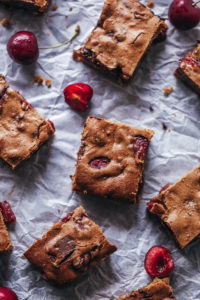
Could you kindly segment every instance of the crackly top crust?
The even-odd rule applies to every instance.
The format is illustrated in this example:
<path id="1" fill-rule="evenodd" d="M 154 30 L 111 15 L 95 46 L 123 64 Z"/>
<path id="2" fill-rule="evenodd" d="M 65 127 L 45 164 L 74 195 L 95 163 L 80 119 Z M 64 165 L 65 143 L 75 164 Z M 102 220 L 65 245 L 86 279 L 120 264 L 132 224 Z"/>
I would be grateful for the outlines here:
<path id="1" fill-rule="evenodd" d="M 4 159 L 7 163 L 11 165 L 13 169 L 20 164 L 20 162 L 30 157 L 33 152 L 37 150 L 41 145 L 53 135 L 55 131 L 50 121 L 46 121 L 44 117 L 40 116 L 34 108 L 17 92 L 12 89 L 5 80 L 3 76 L 0 75 L 0 157 Z"/>
<path id="2" fill-rule="evenodd" d="M 199 166 L 193 170 L 186 175 L 176 183 L 168 188 L 150 201 L 150 208 L 148 203 L 147 206 L 151 213 L 158 215 L 161 219 L 168 227 L 172 232 L 181 248 L 185 247 L 197 237 L 200 235 L 200 166 Z"/>
<path id="3" fill-rule="evenodd" d="M 101 64 L 102 68 L 104 66 L 111 71 L 121 69 L 121 75 L 123 80 L 128 80 L 133 74 L 139 62 L 150 45 L 153 40 L 164 30 L 167 31 L 167 25 L 157 16 L 155 16 L 151 10 L 143 5 L 137 0 L 106 0 L 103 9 L 102 13 L 96 27 L 92 32 L 84 46 L 84 48 L 74 52 L 74 59 L 79 60 L 84 60 L 84 49 L 90 49 L 95 55 L 95 59 L 97 60 L 97 64 Z"/>
<path id="4" fill-rule="evenodd" d="M 110 244 L 104 236 L 99 226 L 94 223 L 87 215 L 83 207 L 80 206 L 67 215 L 65 222 L 58 222 L 51 227 L 48 232 L 44 234 L 42 238 L 35 242 L 24 254 L 27 259 L 33 264 L 42 270 L 44 279 L 49 280 L 53 280 L 59 284 L 69 284 L 87 272 L 91 268 L 107 257 L 117 249 L 115 245 Z"/>
<path id="5" fill-rule="evenodd" d="M 134 203 L 137 199 L 139 188 L 142 181 L 142 175 L 144 167 L 144 159 L 139 157 L 137 153 L 134 149 L 133 145 L 138 137 L 144 137 L 149 142 L 154 133 L 152 130 L 142 129 L 138 129 L 134 127 L 128 126 L 122 123 L 116 123 L 92 116 L 86 120 L 82 136 L 82 141 L 80 149 L 78 153 L 78 159 L 75 174 L 73 178 L 73 184 L 72 189 L 86 193 L 91 193 L 96 195 L 118 199 L 127 200 Z M 90 167 L 90 161 L 99 157 L 105 157 L 109 159 L 109 164 L 105 167 L 101 169 L 95 169 Z"/>
<path id="6" fill-rule="evenodd" d="M 193 51 L 189 52 L 187 56 L 182 59 L 179 65 L 177 71 L 176 69 L 175 73 L 178 77 L 181 70 L 186 76 L 188 76 L 200 89 L 200 42 L 198 45 Z"/>
<path id="7" fill-rule="evenodd" d="M 0 252 L 4 251 L 8 251 L 12 250 L 13 247 L 11 241 L 6 227 L 3 219 L 3 216 L 0 210 Z"/>
<path id="8" fill-rule="evenodd" d="M 50 0 L 0 0 L 0 2 L 13 6 L 19 6 L 25 8 L 26 8 L 30 11 L 34 13 L 36 13 L 40 14 L 46 12 L 48 8 Z"/>
<path id="9" fill-rule="evenodd" d="M 120 297 L 118 300 L 142 300 L 146 299 L 153 300 L 176 300 L 173 294 L 173 292 L 171 287 L 169 284 L 169 278 L 165 278 L 161 279 L 159 278 L 155 278 L 150 284 L 144 287 L 139 289 L 138 291 L 134 291 L 125 296 Z"/>

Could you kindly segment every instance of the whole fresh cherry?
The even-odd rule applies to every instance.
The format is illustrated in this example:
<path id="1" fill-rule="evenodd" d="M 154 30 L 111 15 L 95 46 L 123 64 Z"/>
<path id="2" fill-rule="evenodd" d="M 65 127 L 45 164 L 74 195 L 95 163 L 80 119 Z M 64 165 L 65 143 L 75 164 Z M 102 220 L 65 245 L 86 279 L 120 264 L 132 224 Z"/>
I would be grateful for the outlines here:
<path id="1" fill-rule="evenodd" d="M 10 289 L 6 287 L 0 287 L 0 300 L 18 300 L 18 298 L 15 292 L 14 292 Z"/>
<path id="2" fill-rule="evenodd" d="M 82 83 L 77 83 L 69 85 L 63 91 L 65 99 L 65 102 L 73 108 L 74 109 L 83 112 L 88 108 L 88 103 L 91 98 L 92 98 L 93 94 L 93 90 L 89 85 Z"/>
<path id="3" fill-rule="evenodd" d="M 171 4 L 169 8 L 168 14 L 170 22 L 178 29 L 182 30 L 186 30 L 190 29 L 194 27 L 199 23 L 200 19 L 200 8 L 198 7 L 197 7 L 196 3 L 191 0 L 174 0 Z"/>
<path id="4" fill-rule="evenodd" d="M 148 251 L 146 255 L 144 264 L 146 272 L 152 277 L 165 277 L 169 275 L 172 271 L 174 267 L 174 263 L 170 253 L 169 250 L 161 246 L 154 246 Z"/>
<path id="5" fill-rule="evenodd" d="M 35 36 L 32 32 L 26 31 L 20 31 L 11 36 L 11 37 L 8 41 L 7 46 L 7 50 L 10 57 L 16 62 L 20 64 L 27 65 L 33 64 L 37 60 L 39 56 L 39 52 L 37 40 Z"/>

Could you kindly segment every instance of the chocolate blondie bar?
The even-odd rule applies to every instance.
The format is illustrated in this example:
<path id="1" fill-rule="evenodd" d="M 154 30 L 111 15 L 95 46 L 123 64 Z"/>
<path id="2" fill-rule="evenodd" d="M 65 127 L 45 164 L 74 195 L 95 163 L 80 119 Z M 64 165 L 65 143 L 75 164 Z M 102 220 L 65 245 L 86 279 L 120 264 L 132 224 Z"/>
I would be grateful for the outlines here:
<path id="1" fill-rule="evenodd" d="M 188 55 L 181 59 L 178 68 L 176 69 L 174 74 L 184 82 L 190 87 L 197 93 L 200 95 L 200 43 L 198 43 L 198 46 L 192 51 L 188 53 Z"/>
<path id="2" fill-rule="evenodd" d="M 54 134 L 55 130 L 53 123 L 50 120 L 46 121 L 44 117 L 40 116 L 34 108 L 17 92 L 11 88 L 7 82 L 5 81 L 4 77 L 0 75 L 0 157 L 8 163 L 13 169 L 17 167 L 21 162 L 27 159 L 31 156 L 33 152 L 37 151 L 42 144 L 46 141 Z"/>
<path id="3" fill-rule="evenodd" d="M 48 8 L 50 1 L 51 0 L 0 0 L 0 3 L 2 3 L 12 7 L 21 7 L 27 9 L 33 13 L 36 14 L 42 14 L 46 12 Z"/>
<path id="4" fill-rule="evenodd" d="M 122 123 L 115 123 L 107 120 L 92 116 L 90 116 L 86 121 L 82 135 L 81 146 L 78 155 L 75 175 L 73 177 L 73 184 L 72 189 L 78 191 L 95 195 L 128 201 L 133 203 L 137 201 L 138 197 L 143 181 L 143 174 L 144 166 L 150 141 L 154 133 L 152 130 L 142 129 L 138 129 L 134 127 L 128 126 Z"/>
<path id="5" fill-rule="evenodd" d="M 42 271 L 44 279 L 54 281 L 58 284 L 69 284 L 83 275 L 91 268 L 106 258 L 115 251 L 117 250 L 116 246 L 109 243 L 103 234 L 99 226 L 92 221 L 86 213 L 82 206 L 80 206 L 70 213 L 61 221 L 53 225 L 48 232 L 44 234 L 42 238 L 35 242 L 24 254 L 28 260 Z"/>
<path id="6" fill-rule="evenodd" d="M 172 288 L 171 287 L 169 283 L 169 278 L 165 278 L 161 279 L 159 278 L 155 278 L 150 284 L 136 291 L 134 291 L 125 296 L 118 298 L 118 300 L 142 300 L 146 299 L 153 300 L 176 300 L 173 294 Z"/>
<path id="7" fill-rule="evenodd" d="M 153 214 L 157 215 L 162 222 L 173 236 L 177 242 L 180 248 L 184 248 L 189 244 L 196 238 L 200 237 L 200 166 L 199 166 L 190 172 L 181 179 L 175 184 L 170 186 L 166 186 L 166 189 L 162 190 L 160 194 L 152 199 L 147 205 L 148 210 Z"/>
<path id="8" fill-rule="evenodd" d="M 104 73 L 106 73 L 116 78 L 120 81 L 127 81 L 132 78 L 144 55 L 155 39 L 159 39 L 164 34 L 168 28 L 164 21 L 157 16 L 155 16 L 151 10 L 147 8 L 137 0 L 106 0 L 104 4 L 103 10 L 96 27 L 92 32 L 82 49 L 74 51 L 73 58 L 78 61 L 82 61 L 90 65 Z"/>

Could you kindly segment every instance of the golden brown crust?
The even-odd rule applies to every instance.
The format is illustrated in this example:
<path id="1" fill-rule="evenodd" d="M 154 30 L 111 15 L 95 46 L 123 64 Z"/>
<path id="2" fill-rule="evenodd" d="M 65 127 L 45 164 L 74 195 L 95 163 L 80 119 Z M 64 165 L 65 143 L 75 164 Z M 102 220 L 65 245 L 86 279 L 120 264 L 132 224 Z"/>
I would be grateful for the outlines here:
<path id="1" fill-rule="evenodd" d="M 167 278 L 159 279 L 161 278 L 155 278 L 150 284 L 144 287 L 139 289 L 138 291 L 134 291 L 125 296 L 120 297 L 118 300 L 142 300 L 146 299 L 153 300 L 176 300 L 173 294 L 173 292 L 171 287 L 169 284 L 169 279 Z"/>
<path id="2" fill-rule="evenodd" d="M 199 94 L 200 94 L 200 42 L 197 47 L 191 52 L 189 52 L 187 56 L 182 59 L 177 69 L 175 70 L 174 74 L 188 85 L 196 92 Z"/>
<path id="3" fill-rule="evenodd" d="M 0 2 L 10 6 L 16 7 L 14 6 L 22 7 L 27 9 L 33 13 L 37 14 L 41 14 L 46 12 L 48 8 L 50 1 L 51 0 L 0 0 Z"/>
<path id="4" fill-rule="evenodd" d="M 11 165 L 13 169 L 19 165 L 22 161 L 28 159 L 31 155 L 34 152 L 46 141 L 53 135 L 55 131 L 50 121 L 46 121 L 44 117 L 40 116 L 34 108 L 17 92 L 12 89 L 5 80 L 3 76 L 0 75 L 0 157 L 4 159 L 7 163 Z"/>
<path id="5" fill-rule="evenodd" d="M 128 126 L 122 123 L 117 123 L 91 116 L 86 120 L 82 136 L 82 140 L 80 149 L 78 153 L 77 163 L 75 175 L 73 177 L 73 185 L 71 189 L 85 193 L 90 193 L 96 195 L 135 202 L 137 201 L 139 187 L 142 182 L 142 178 L 144 167 L 144 160 L 138 157 L 134 150 L 133 144 L 138 136 L 142 136 L 149 142 L 154 133 L 152 130 L 142 129 L 138 129 L 134 127 Z M 90 161 L 97 157 L 105 157 L 109 159 L 109 164 L 104 168 L 99 170 L 90 167 Z"/>
<path id="6" fill-rule="evenodd" d="M 48 232 L 43 235 L 42 239 L 37 240 L 24 254 L 26 258 L 43 272 L 43 278 L 47 280 L 52 280 L 59 284 L 69 284 L 83 275 L 91 268 L 106 258 L 117 249 L 115 245 L 110 244 L 104 236 L 99 226 L 94 223 L 86 214 L 84 209 L 81 205 L 72 212 L 68 214 L 70 216 L 68 221 L 66 223 L 60 222 L 53 225 Z"/>
<path id="7" fill-rule="evenodd" d="M 196 238 L 200 235 L 200 166 L 199 166 L 193 170 L 186 175 L 176 183 L 165 190 L 156 197 L 151 200 L 147 206 L 150 212 L 157 215 L 170 230 L 173 234 L 180 247 L 183 248 L 193 241 Z"/>
<path id="8" fill-rule="evenodd" d="M 96 27 L 92 32 L 84 46 L 84 47 L 77 51 L 74 51 L 74 59 L 78 61 L 83 61 L 90 64 L 104 72 L 109 73 L 125 81 L 129 80 L 133 75 L 144 54 L 150 46 L 154 39 L 156 39 L 163 30 L 167 31 L 167 25 L 157 16 L 155 16 L 151 10 L 143 5 L 137 0 L 106 0 L 104 4 L 103 10 Z"/>
<path id="9" fill-rule="evenodd" d="M 4 251 L 8 251 L 12 250 L 13 247 L 11 241 L 6 227 L 3 219 L 3 216 L 0 210 L 0 252 Z"/>

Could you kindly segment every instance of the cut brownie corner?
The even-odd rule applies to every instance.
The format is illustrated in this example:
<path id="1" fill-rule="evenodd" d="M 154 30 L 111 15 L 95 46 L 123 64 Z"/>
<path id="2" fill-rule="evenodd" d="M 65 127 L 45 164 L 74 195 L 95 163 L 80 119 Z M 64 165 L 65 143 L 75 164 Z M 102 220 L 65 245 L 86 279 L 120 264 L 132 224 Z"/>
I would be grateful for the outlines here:
<path id="1" fill-rule="evenodd" d="M 29 158 L 34 152 L 38 150 L 40 146 L 50 138 L 54 134 L 55 130 L 54 124 L 40 115 L 38 113 L 19 93 L 11 88 L 2 75 L 0 75 L 0 157 L 10 165 L 14 169 L 23 161 Z"/>
<path id="2" fill-rule="evenodd" d="M 82 134 L 81 145 L 78 154 L 75 174 L 73 177 L 72 189 L 85 194 L 90 194 L 118 200 L 123 200 L 127 202 L 133 203 L 137 202 L 138 198 L 143 182 L 143 173 L 149 145 L 151 139 L 154 133 L 152 130 L 144 129 L 140 129 L 120 123 L 115 123 L 111 121 L 99 118 L 94 116 L 90 116 L 86 120 Z"/>
<path id="3" fill-rule="evenodd" d="M 175 76 L 180 79 L 188 86 L 198 94 L 200 95 L 200 43 L 198 43 L 198 45 L 193 51 L 189 52 L 186 56 L 181 59 L 177 68 L 174 72 Z"/>
<path id="4" fill-rule="evenodd" d="M 86 213 L 83 207 L 79 206 L 71 212 L 59 222 L 55 224 L 38 240 L 24 253 L 24 256 L 34 265 L 42 271 L 43 277 L 44 279 L 53 281 L 59 285 L 70 284 L 77 279 L 81 277 L 90 269 L 105 259 L 118 248 L 114 245 L 109 243 L 103 234 L 99 226 L 94 223 Z"/>
<path id="5" fill-rule="evenodd" d="M 0 0 L 0 4 L 1 3 L 9 7 L 10 8 L 20 7 L 25 9 L 34 14 L 41 15 L 45 13 L 48 9 L 50 2 L 50 0 Z"/>
<path id="6" fill-rule="evenodd" d="M 176 300 L 175 295 L 174 297 L 173 291 L 170 285 L 169 278 L 167 277 L 165 278 L 154 278 L 154 280 L 146 286 L 136 291 L 132 291 L 132 292 L 126 295 L 119 298 L 117 299 L 120 300 L 137 300 L 141 299 L 164 300 L 164 299 L 169 300 Z"/>
<path id="7" fill-rule="evenodd" d="M 11 242 L 8 231 L 7 232 L 6 224 L 12 223 L 16 221 L 16 218 L 12 210 L 10 204 L 6 201 L 2 201 L 4 202 L 0 202 L 0 252 L 9 251 L 11 251 L 13 248 L 12 242 Z"/>
<path id="8" fill-rule="evenodd" d="M 147 208 L 149 212 L 157 216 L 161 221 L 166 228 L 168 232 L 175 240 L 181 249 L 185 248 L 188 245 L 200 237 L 200 214 L 199 210 L 200 202 L 200 166 L 199 166 L 187 174 L 176 183 L 172 185 L 167 185 L 165 189 L 162 189 L 159 195 L 150 200 L 147 204 Z"/>

